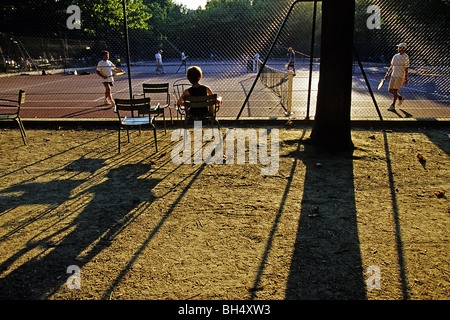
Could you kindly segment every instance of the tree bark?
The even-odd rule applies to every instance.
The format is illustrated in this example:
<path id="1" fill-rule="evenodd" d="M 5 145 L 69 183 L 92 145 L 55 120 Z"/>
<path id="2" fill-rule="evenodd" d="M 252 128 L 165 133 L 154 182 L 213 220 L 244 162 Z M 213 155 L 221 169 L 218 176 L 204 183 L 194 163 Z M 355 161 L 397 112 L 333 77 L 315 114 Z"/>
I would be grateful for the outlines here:
<path id="1" fill-rule="evenodd" d="M 351 139 L 351 113 L 352 73 L 355 0 L 322 0 L 322 31 L 320 72 L 315 120 L 310 138 L 310 142 L 315 145 L 345 150 L 353 148 L 353 143 Z"/>

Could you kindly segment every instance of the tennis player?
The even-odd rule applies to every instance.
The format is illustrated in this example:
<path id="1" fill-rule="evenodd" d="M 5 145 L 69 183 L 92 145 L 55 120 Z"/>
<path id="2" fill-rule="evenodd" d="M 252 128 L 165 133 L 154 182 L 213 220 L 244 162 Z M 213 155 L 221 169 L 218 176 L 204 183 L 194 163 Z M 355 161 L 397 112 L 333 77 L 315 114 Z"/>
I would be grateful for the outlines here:
<path id="1" fill-rule="evenodd" d="M 98 63 L 96 73 L 103 79 L 103 83 L 105 88 L 105 95 L 104 104 L 109 105 L 113 104 L 113 100 L 111 92 L 111 88 L 114 84 L 113 71 L 119 72 L 123 72 L 123 70 L 116 67 L 109 59 L 109 51 L 103 51 L 101 55 L 102 60 Z"/>
<path id="2" fill-rule="evenodd" d="M 403 84 L 407 85 L 409 83 L 408 79 L 409 57 L 406 53 L 407 44 L 403 42 L 397 45 L 398 53 L 393 56 L 390 67 L 384 78 L 386 80 L 391 72 L 391 78 L 389 83 L 389 87 L 388 91 L 393 95 L 393 101 L 391 105 L 388 109 L 388 111 L 395 111 L 395 106 L 397 99 L 399 107 L 403 102 L 405 100 L 403 96 L 399 95 L 398 92 L 402 87 Z"/>
<path id="3" fill-rule="evenodd" d="M 290 48 L 289 46 L 287 55 L 288 57 L 287 70 L 288 72 L 290 68 L 292 68 L 294 77 L 296 75 L 295 66 L 295 53 L 291 46 Z"/>
<path id="4" fill-rule="evenodd" d="M 253 69 L 254 67 L 254 72 L 258 72 L 258 67 L 260 56 L 258 52 L 256 52 L 253 57 L 254 61 L 254 62 Z"/>
<path id="5" fill-rule="evenodd" d="M 162 56 L 163 50 L 159 50 L 155 55 L 156 69 L 156 74 L 165 73 L 164 70 L 162 59 Z"/>
<path id="6" fill-rule="evenodd" d="M 178 72 L 181 68 L 182 67 L 184 66 L 185 70 L 186 73 L 186 61 L 187 57 L 184 52 L 185 51 L 181 52 L 181 64 L 179 68 L 177 70 L 177 74 Z"/>

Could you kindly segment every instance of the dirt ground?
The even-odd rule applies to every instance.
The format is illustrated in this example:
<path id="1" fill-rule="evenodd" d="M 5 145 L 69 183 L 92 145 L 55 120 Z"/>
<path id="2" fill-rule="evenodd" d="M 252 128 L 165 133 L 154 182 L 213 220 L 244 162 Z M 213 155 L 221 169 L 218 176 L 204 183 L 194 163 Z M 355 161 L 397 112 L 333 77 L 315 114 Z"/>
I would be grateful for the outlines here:
<path id="1" fill-rule="evenodd" d="M 374 300 L 429 299 L 450 299 L 449 235 L 450 209 L 450 130 L 437 128 L 381 129 L 354 129 L 352 135 L 355 146 L 353 152 L 331 153 L 304 142 L 310 135 L 310 127 L 270 127 L 279 130 L 279 168 L 274 175 L 261 175 L 262 163 L 227 164 L 176 164 L 171 158 L 172 152 L 179 142 L 171 139 L 173 130 L 158 130 L 158 152 L 155 151 L 152 131 L 132 132 L 130 144 L 122 134 L 122 152 L 117 154 L 117 132 L 113 129 L 61 128 L 57 130 L 28 130 L 28 145 L 24 146 L 17 129 L 2 129 L 0 135 L 0 299 L 149 299 L 153 300 L 230 299 L 280 300 L 285 299 L 364 299 Z M 237 155 L 224 153 L 223 157 L 231 160 Z M 255 131 L 261 128 L 242 128 Z M 233 128 L 222 128 L 222 133 Z"/>

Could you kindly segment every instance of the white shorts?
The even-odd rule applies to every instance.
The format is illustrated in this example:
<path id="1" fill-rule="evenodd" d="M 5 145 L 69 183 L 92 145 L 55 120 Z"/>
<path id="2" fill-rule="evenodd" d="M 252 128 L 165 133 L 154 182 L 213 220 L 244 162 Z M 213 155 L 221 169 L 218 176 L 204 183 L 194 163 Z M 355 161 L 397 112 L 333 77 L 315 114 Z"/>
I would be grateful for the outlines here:
<path id="1" fill-rule="evenodd" d="M 404 82 L 404 77 L 391 77 L 389 84 L 389 89 L 394 89 L 399 90 L 401 89 Z"/>

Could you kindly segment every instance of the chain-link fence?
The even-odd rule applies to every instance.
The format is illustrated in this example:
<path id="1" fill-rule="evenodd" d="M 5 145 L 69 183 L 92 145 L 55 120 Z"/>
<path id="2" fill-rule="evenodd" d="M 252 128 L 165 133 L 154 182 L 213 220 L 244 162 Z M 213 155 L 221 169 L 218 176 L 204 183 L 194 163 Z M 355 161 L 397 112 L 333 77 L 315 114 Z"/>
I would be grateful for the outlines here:
<path id="1" fill-rule="evenodd" d="M 22 77 L 0 77 L 2 96 L 15 95 L 19 86 L 27 91 L 27 102 L 23 111 L 34 117 L 108 117 L 113 115 L 103 111 L 103 86 L 95 71 L 102 50 L 109 50 L 111 62 L 127 71 L 127 75 L 115 78 L 114 97 L 129 97 L 130 91 L 139 94 L 143 83 L 169 82 L 172 86 L 177 80 L 184 79 L 186 68 L 196 64 L 204 70 L 202 82 L 224 98 L 219 117 L 224 118 L 314 118 L 320 67 L 321 13 L 321 1 L 263 0 L 212 0 L 203 10 L 189 10 L 168 0 L 149 1 L 145 0 L 126 1 L 130 62 L 128 71 L 122 1 L 83 0 L 77 1 L 5 1 L 1 8 L 0 37 L 0 74 L 16 74 Z M 450 86 L 449 71 L 450 5 L 448 0 L 356 0 L 355 23 L 355 55 L 352 102 L 352 119 L 407 118 L 430 118 L 449 117 Z M 400 42 L 405 42 L 410 60 L 409 83 L 400 90 L 405 102 L 394 112 L 386 111 L 393 101 L 387 83 L 378 91 L 377 84 L 385 75 Z M 163 49 L 163 73 L 156 72 L 155 53 Z M 260 80 L 265 78 L 270 71 L 270 85 Z M 293 53 L 296 63 L 289 65 L 289 58 Z M 182 52 L 187 56 L 185 66 L 181 59 Z M 131 91 L 129 85 L 127 76 L 131 77 Z M 288 70 L 293 73 L 289 82 Z"/>
<path id="2" fill-rule="evenodd" d="M 370 0 L 356 1 L 355 26 L 355 46 L 369 82 L 374 92 L 375 100 L 383 113 L 384 117 L 423 118 L 448 117 L 450 104 L 450 63 L 449 59 L 450 37 L 450 2 L 445 0 L 404 1 Z M 394 113 L 384 112 L 393 103 L 393 97 L 388 91 L 388 83 L 384 84 L 380 91 L 376 90 L 378 83 L 385 75 L 393 57 L 397 52 L 396 44 L 406 43 L 406 53 L 409 57 L 408 85 L 404 84 L 399 92 L 405 99 L 401 106 L 396 105 L 397 109 Z M 364 109 L 366 104 L 373 107 L 366 103 L 367 91 L 367 85 L 364 80 L 357 65 L 355 65 L 353 108 L 353 116 L 364 117 Z M 357 116 L 360 111 L 362 116 Z"/>

